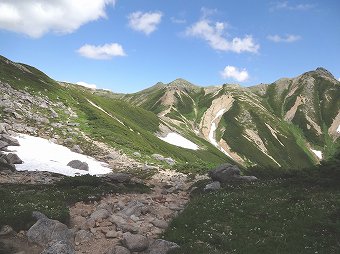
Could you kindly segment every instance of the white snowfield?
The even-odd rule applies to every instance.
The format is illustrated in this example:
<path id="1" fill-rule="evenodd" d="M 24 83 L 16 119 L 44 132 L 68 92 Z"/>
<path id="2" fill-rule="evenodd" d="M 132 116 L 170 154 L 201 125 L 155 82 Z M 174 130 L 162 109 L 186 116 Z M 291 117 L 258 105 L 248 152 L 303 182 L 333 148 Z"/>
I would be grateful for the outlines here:
<path id="1" fill-rule="evenodd" d="M 340 125 L 339 125 L 336 131 L 336 132 L 340 133 Z"/>
<path id="2" fill-rule="evenodd" d="M 187 139 L 177 133 L 171 132 L 172 133 L 168 133 L 166 137 L 160 137 L 158 138 L 170 144 L 184 148 L 190 149 L 193 150 L 197 150 L 199 149 L 198 145 Z"/>
<path id="3" fill-rule="evenodd" d="M 24 162 L 23 164 L 17 164 L 15 168 L 19 171 L 27 170 L 30 171 L 47 171 L 61 174 L 69 176 L 82 175 L 86 174 L 95 175 L 106 174 L 112 172 L 112 169 L 108 168 L 108 164 L 98 161 L 91 157 L 73 152 L 68 148 L 61 145 L 55 144 L 45 139 L 24 134 L 15 137 L 19 142 L 21 146 L 11 146 L 7 148 L 17 154 Z M 89 171 L 74 169 L 66 165 L 72 160 L 79 160 L 87 163 L 89 167 Z"/>
<path id="4" fill-rule="evenodd" d="M 317 150 L 311 149 L 312 152 L 321 160 L 323 157 L 322 152 Z"/>

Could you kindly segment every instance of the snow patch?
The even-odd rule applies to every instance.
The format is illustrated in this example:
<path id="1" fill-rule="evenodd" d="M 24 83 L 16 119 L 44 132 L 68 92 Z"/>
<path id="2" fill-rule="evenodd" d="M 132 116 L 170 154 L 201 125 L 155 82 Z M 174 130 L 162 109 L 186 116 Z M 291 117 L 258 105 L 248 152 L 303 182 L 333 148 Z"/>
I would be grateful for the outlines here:
<path id="1" fill-rule="evenodd" d="M 317 150 L 311 149 L 311 150 L 321 161 L 322 157 L 323 159 L 322 152 Z"/>
<path id="2" fill-rule="evenodd" d="M 24 134 L 21 134 L 15 138 L 20 142 L 20 146 L 11 146 L 7 148 L 17 154 L 24 162 L 23 164 L 17 164 L 15 168 L 19 171 L 27 170 L 30 171 L 47 171 L 61 174 L 69 176 L 82 175 L 86 174 L 95 175 L 106 174 L 112 172 L 112 169 L 108 168 L 108 164 L 100 162 L 91 157 L 73 152 L 69 149 L 61 145 L 55 144 L 45 139 Z M 89 171 L 77 170 L 66 165 L 72 160 L 79 160 L 87 163 L 89 167 Z"/>
<path id="3" fill-rule="evenodd" d="M 199 149 L 198 145 L 187 139 L 177 133 L 171 132 L 172 133 L 168 133 L 166 137 L 160 137 L 158 138 L 170 144 L 184 148 L 190 149 L 193 150 L 197 150 Z"/>
<path id="4" fill-rule="evenodd" d="M 340 133 L 340 125 L 339 125 L 336 131 L 338 133 Z"/>
<path id="5" fill-rule="evenodd" d="M 221 147 L 217 142 L 214 136 L 215 134 L 215 130 L 216 132 L 217 127 L 215 123 L 216 122 L 212 122 L 210 130 L 208 137 L 211 144 L 212 144 L 221 151 L 229 157 L 232 158 L 230 154 Z M 217 113 L 218 114 L 220 114 L 218 113 L 222 111 L 221 110 Z M 223 113 L 220 115 L 223 115 L 224 111 Z M 217 118 L 216 116 L 214 120 Z"/>

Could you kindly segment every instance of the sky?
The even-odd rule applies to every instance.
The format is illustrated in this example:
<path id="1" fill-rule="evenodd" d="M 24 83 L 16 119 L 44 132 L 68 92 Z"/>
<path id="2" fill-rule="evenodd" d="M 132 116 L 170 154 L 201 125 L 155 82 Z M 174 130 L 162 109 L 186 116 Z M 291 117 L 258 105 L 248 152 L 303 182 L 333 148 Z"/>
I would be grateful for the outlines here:
<path id="1" fill-rule="evenodd" d="M 182 78 L 200 86 L 219 85 L 226 83 L 250 86 L 262 83 L 271 83 L 282 77 L 294 77 L 318 67 L 323 67 L 330 71 L 336 78 L 340 78 L 340 0 L 292 0 L 288 1 L 254 0 L 197 0 L 193 1 L 173 0 L 34 0 L 0 0 L 0 54 L 14 61 L 32 65 L 56 80 L 71 82 L 121 93 L 133 93 L 151 86 L 159 82 L 168 83 L 178 78 Z"/>

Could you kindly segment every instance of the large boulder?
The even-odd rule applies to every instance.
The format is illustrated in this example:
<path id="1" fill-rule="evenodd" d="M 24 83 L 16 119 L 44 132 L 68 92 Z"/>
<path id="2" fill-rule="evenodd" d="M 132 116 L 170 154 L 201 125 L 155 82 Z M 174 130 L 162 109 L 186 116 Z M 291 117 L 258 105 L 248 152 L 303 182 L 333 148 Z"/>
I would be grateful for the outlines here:
<path id="1" fill-rule="evenodd" d="M 6 156 L 6 159 L 9 164 L 22 164 L 23 162 L 19 157 L 17 154 L 12 153 L 8 153 Z"/>
<path id="2" fill-rule="evenodd" d="M 166 254 L 170 251 L 179 248 L 179 246 L 175 243 L 160 239 L 157 239 L 151 244 L 147 252 L 147 254 Z"/>
<path id="3" fill-rule="evenodd" d="M 0 140 L 5 142 L 10 146 L 20 146 L 20 145 L 17 139 L 14 138 L 6 134 L 1 134 L 0 136 Z"/>
<path id="4" fill-rule="evenodd" d="M 214 169 L 209 172 L 209 175 L 213 181 L 217 181 L 223 183 L 233 182 L 242 181 L 253 181 L 257 180 L 257 178 L 253 176 L 252 177 L 244 176 L 240 176 L 241 172 L 238 166 L 229 164 L 223 164 L 218 167 Z"/>
<path id="5" fill-rule="evenodd" d="M 75 251 L 72 245 L 71 246 L 68 242 L 60 241 L 53 241 L 51 242 L 50 242 L 43 252 L 40 253 L 43 254 L 75 254 Z"/>
<path id="6" fill-rule="evenodd" d="M 87 163 L 86 162 L 82 162 L 79 160 L 73 160 L 71 161 L 66 165 L 71 167 L 72 167 L 72 168 L 81 170 L 88 171 L 89 169 L 89 167 Z"/>
<path id="7" fill-rule="evenodd" d="M 105 176 L 108 181 L 115 183 L 126 183 L 130 181 L 132 177 L 130 174 L 119 172 L 114 172 L 110 173 L 105 175 Z"/>
<path id="8" fill-rule="evenodd" d="M 132 252 L 141 252 L 145 250 L 149 247 L 149 243 L 148 239 L 144 236 L 136 234 L 132 234 L 128 232 L 126 233 L 124 233 L 123 236 L 122 242 L 124 246 Z"/>
<path id="9" fill-rule="evenodd" d="M 49 251 L 49 249 L 58 248 L 64 248 L 66 244 L 68 249 L 73 248 L 73 243 L 74 235 L 72 231 L 68 229 L 66 225 L 58 221 L 47 218 L 44 214 L 35 212 L 33 215 L 34 218 L 38 219 L 36 223 L 28 230 L 27 235 L 29 241 L 37 244 L 43 247 L 47 247 L 46 251 Z M 73 253 L 71 252 L 45 252 L 45 254 L 50 253 Z"/>
<path id="10" fill-rule="evenodd" d="M 216 181 L 215 181 L 211 183 L 210 183 L 205 186 L 204 191 L 209 192 L 216 191 L 220 189 L 221 187 L 221 186 L 220 182 Z"/>
<path id="11" fill-rule="evenodd" d="M 0 140 L 0 150 L 1 150 L 9 146 L 9 144 L 7 142 Z"/>
<path id="12" fill-rule="evenodd" d="M 0 171 L 6 170 L 15 171 L 16 169 L 14 165 L 9 163 L 8 163 L 7 159 L 7 155 L 5 154 L 0 154 Z"/>

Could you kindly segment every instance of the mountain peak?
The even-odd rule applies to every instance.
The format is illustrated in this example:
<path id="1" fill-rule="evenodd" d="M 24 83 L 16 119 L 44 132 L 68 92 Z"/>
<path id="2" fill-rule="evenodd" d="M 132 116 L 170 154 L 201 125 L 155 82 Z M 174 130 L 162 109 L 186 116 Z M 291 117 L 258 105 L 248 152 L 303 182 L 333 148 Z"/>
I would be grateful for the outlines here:
<path id="1" fill-rule="evenodd" d="M 322 67 L 318 67 L 315 71 L 316 73 L 322 76 L 326 76 L 330 78 L 334 79 L 334 76 L 329 71 Z"/>
<path id="2" fill-rule="evenodd" d="M 193 85 L 193 84 L 186 80 L 181 78 L 177 78 L 177 79 L 169 83 L 168 82 L 168 87 L 177 89 L 182 90 L 192 90 L 197 88 L 197 86 Z"/>

